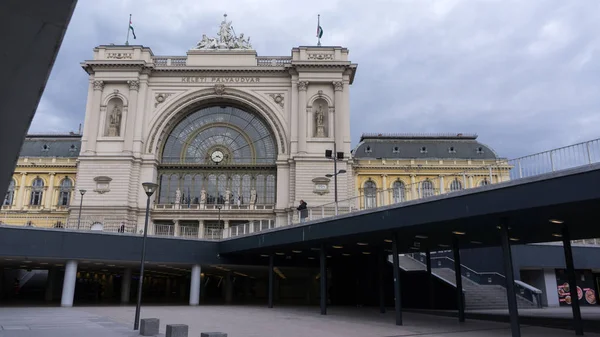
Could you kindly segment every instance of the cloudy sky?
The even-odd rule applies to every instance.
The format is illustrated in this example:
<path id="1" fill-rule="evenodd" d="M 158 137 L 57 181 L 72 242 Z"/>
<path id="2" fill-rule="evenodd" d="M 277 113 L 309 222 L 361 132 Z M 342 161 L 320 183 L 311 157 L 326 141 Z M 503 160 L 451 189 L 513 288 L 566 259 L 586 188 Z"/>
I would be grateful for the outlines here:
<path id="1" fill-rule="evenodd" d="M 132 14 L 137 36 L 135 43 L 151 47 L 155 55 L 183 55 L 206 33 L 214 35 L 225 11 L 238 32 L 248 34 L 259 56 L 289 55 L 292 46 L 316 44 L 315 34 L 317 14 L 321 14 L 324 45 L 340 45 L 350 49 L 351 60 L 360 65 L 351 92 L 351 123 L 354 146 L 363 132 L 400 132 L 404 133 L 463 132 L 477 133 L 480 140 L 496 149 L 502 156 L 511 158 L 594 138 L 600 137 L 600 0 L 590 0 L 338 0 L 298 1 L 264 0 L 176 0 L 79 0 L 49 81 L 31 127 L 30 132 L 59 132 L 76 131 L 84 119 L 88 78 L 79 63 L 92 57 L 92 49 L 99 44 L 125 43 L 128 15 Z"/>

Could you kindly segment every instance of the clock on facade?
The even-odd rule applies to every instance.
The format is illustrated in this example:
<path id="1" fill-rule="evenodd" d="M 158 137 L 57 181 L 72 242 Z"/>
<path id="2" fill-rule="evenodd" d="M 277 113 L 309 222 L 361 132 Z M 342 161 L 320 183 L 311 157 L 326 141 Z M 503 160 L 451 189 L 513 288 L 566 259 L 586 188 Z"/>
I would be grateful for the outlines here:
<path id="1" fill-rule="evenodd" d="M 216 163 L 220 163 L 224 158 L 224 154 L 219 150 L 214 150 L 216 151 L 212 152 L 211 157 L 212 161 Z"/>

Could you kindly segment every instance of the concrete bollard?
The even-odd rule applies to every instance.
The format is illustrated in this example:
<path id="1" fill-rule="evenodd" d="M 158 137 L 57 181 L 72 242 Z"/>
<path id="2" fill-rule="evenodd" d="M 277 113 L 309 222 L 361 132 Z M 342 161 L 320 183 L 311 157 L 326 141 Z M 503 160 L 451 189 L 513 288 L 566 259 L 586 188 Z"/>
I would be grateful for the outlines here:
<path id="1" fill-rule="evenodd" d="M 222 332 L 202 332 L 200 336 L 201 337 L 227 337 L 227 334 Z"/>
<path id="2" fill-rule="evenodd" d="M 154 336 L 158 335 L 159 331 L 159 319 L 157 318 L 148 318 L 144 319 L 141 319 L 140 330 L 140 335 L 143 336 Z"/>
<path id="3" fill-rule="evenodd" d="M 188 326 L 183 324 L 170 324 L 166 325 L 166 337 L 188 337 Z"/>

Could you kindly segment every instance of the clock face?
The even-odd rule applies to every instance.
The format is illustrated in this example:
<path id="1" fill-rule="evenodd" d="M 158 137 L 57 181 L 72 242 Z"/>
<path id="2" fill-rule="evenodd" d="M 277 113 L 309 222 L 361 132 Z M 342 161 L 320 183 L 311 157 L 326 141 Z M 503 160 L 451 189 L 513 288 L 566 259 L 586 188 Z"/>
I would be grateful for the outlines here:
<path id="1" fill-rule="evenodd" d="M 216 163 L 220 163 L 224 158 L 224 154 L 221 151 L 217 150 L 213 152 L 212 151 L 211 157 L 212 161 Z"/>

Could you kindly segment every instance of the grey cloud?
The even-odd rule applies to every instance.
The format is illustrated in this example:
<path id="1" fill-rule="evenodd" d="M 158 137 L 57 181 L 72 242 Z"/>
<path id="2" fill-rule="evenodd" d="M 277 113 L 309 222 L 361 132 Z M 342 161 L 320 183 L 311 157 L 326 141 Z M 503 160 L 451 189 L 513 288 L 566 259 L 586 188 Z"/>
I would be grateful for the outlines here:
<path id="1" fill-rule="evenodd" d="M 250 35 L 259 55 L 289 55 L 293 46 L 315 44 L 316 13 L 320 12 L 325 33 L 323 43 L 327 45 L 342 45 L 351 49 L 351 60 L 359 64 L 356 80 L 351 89 L 351 125 L 354 145 L 362 132 L 477 132 L 481 140 L 494 148 L 504 157 L 515 157 L 598 137 L 599 107 L 600 40 L 597 36 L 600 8 L 600 2 L 593 0 L 566 1 L 558 0 L 529 0 L 370 1 L 368 7 L 365 1 L 304 1 L 300 3 L 275 1 L 223 1 L 217 2 L 181 1 L 102 1 L 80 0 L 31 129 L 35 132 L 76 130 L 84 118 L 88 79 L 78 63 L 91 57 L 95 45 L 124 42 L 128 16 L 131 12 L 138 39 L 129 41 L 151 47 L 156 55 L 182 55 L 206 33 L 214 34 L 224 12 L 228 13 L 237 31 Z"/>

